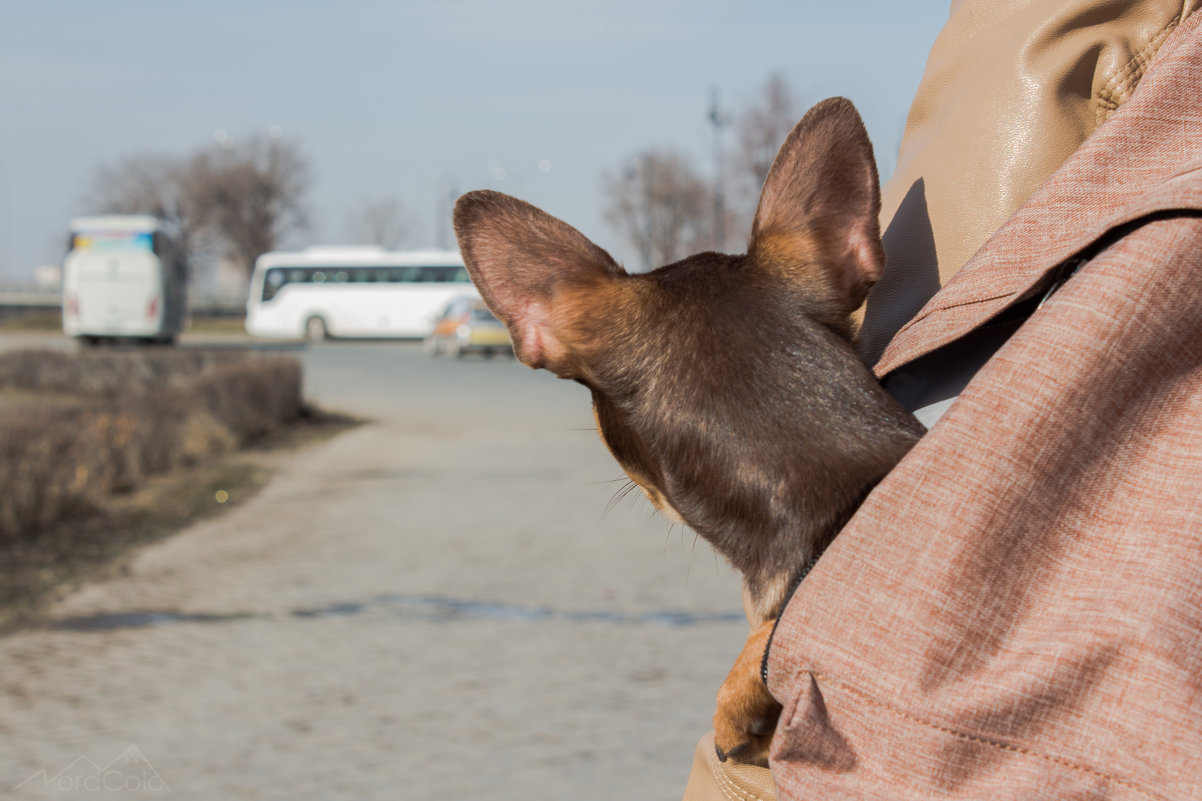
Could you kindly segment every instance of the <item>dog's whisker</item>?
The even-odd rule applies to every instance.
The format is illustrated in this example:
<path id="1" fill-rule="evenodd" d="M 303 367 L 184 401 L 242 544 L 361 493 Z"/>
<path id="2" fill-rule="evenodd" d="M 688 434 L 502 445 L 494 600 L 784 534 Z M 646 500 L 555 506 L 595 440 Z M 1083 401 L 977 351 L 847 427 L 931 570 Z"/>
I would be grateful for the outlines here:
<path id="1" fill-rule="evenodd" d="M 619 503 L 627 497 L 637 486 L 633 481 L 627 480 L 623 486 L 618 490 L 614 494 L 606 506 L 602 514 L 602 519 L 605 519 Z"/>
<path id="2" fill-rule="evenodd" d="M 691 579 L 692 571 L 692 566 L 694 562 L 693 553 L 690 553 L 686 563 L 686 584 L 688 584 Z M 685 527 L 681 525 L 681 539 L 683 544 Z"/>

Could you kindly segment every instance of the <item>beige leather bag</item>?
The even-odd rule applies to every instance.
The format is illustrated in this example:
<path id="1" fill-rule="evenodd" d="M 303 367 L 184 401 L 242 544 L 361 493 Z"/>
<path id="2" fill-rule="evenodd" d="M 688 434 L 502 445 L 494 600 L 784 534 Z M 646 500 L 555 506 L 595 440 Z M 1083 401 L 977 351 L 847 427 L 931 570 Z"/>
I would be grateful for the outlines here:
<path id="1" fill-rule="evenodd" d="M 1178 24 L 1201 4 L 1200 0 L 1147 0 L 1121 3 L 1097 0 L 955 0 L 949 20 L 934 44 L 908 118 L 896 171 L 883 188 L 882 228 L 887 259 L 885 275 L 869 296 L 861 329 L 860 350 L 867 364 L 874 364 L 892 337 L 1108 116 L 1132 95 L 1149 60 Z M 776 797 L 769 771 L 716 760 L 711 734 L 699 741 L 684 801 L 767 801 Z"/>

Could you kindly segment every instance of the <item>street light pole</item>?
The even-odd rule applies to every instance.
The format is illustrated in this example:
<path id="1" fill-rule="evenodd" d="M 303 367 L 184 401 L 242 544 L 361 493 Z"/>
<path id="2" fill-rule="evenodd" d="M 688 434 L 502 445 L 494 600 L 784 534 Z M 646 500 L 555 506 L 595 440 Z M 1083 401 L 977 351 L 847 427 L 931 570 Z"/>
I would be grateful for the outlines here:
<path id="1" fill-rule="evenodd" d="M 712 88 L 711 93 L 711 100 L 708 118 L 714 132 L 714 188 L 713 192 L 714 216 L 713 226 L 715 249 L 720 251 L 725 250 L 726 237 L 725 232 L 724 164 L 724 154 L 722 142 L 722 130 L 730 124 L 730 117 L 721 111 L 717 88 Z"/>
<path id="2" fill-rule="evenodd" d="M 445 250 L 449 249 L 449 231 L 451 227 L 451 211 L 458 195 L 458 179 L 453 173 L 444 173 L 439 180 L 438 192 L 436 190 L 436 242 L 439 249 Z"/>

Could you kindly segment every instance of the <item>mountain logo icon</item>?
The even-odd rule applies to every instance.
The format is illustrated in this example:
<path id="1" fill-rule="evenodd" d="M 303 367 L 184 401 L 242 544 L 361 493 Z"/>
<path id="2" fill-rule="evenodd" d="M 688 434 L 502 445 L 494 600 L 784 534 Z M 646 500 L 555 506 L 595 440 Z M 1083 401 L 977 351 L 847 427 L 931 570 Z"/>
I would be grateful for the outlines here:
<path id="1" fill-rule="evenodd" d="M 85 755 L 81 755 L 53 776 L 44 767 L 10 790 L 15 792 L 27 786 L 50 788 L 63 793 L 75 791 L 124 793 L 139 792 L 155 793 L 169 791 L 169 787 L 137 745 L 131 744 L 103 767 Z"/>

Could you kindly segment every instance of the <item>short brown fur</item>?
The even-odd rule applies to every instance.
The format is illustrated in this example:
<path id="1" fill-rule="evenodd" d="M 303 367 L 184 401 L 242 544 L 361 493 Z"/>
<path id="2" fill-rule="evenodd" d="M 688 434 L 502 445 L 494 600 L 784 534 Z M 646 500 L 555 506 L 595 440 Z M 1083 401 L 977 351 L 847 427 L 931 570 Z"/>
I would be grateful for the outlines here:
<path id="1" fill-rule="evenodd" d="M 455 206 L 455 227 L 466 263 L 485 300 L 509 328 L 520 360 L 589 386 L 601 435 L 619 463 L 659 509 L 678 515 L 743 574 L 753 632 L 718 696 L 714 738 L 721 757 L 766 765 L 768 741 L 779 709 L 759 678 L 759 665 L 773 624 L 805 564 L 824 549 L 875 484 L 894 466 L 924 429 L 887 395 L 854 354 L 852 315 L 884 268 L 878 228 L 879 190 L 871 146 L 858 115 L 848 100 L 831 99 L 813 108 L 786 139 L 765 183 L 746 255 L 702 253 L 645 274 L 628 274 L 578 231 L 522 201 L 494 192 L 469 192 Z"/>

